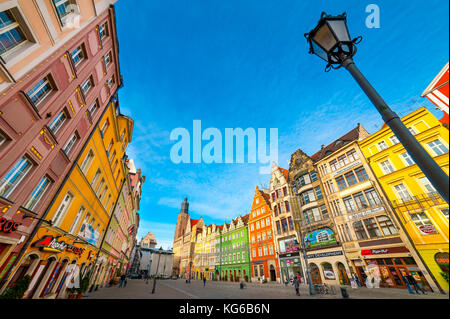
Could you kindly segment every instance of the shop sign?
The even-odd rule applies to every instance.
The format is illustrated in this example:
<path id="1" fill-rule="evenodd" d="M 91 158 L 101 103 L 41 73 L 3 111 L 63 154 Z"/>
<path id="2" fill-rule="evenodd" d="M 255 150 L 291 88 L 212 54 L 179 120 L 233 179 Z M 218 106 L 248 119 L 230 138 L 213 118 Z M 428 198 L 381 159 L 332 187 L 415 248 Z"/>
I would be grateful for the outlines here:
<path id="1" fill-rule="evenodd" d="M 81 227 L 78 236 L 87 241 L 91 244 L 95 246 L 97 242 L 99 237 L 99 233 L 93 229 L 93 228 L 90 224 L 84 223 Z"/>
<path id="2" fill-rule="evenodd" d="M 341 251 L 333 251 L 331 252 L 317 253 L 315 254 L 307 255 L 308 258 L 320 258 L 325 257 L 336 256 L 343 255 L 343 252 Z"/>
<path id="3" fill-rule="evenodd" d="M 336 278 L 334 272 L 329 270 L 324 270 L 324 277 L 327 279 L 331 280 L 335 280 Z"/>
<path id="4" fill-rule="evenodd" d="M 3 278 L 6 273 L 10 268 L 17 257 L 16 255 L 13 255 L 10 259 L 8 263 L 4 267 L 0 274 L 0 281 Z"/>
<path id="5" fill-rule="evenodd" d="M 298 243 L 297 239 L 294 237 L 292 238 L 290 238 L 282 240 L 279 242 L 280 246 L 280 252 L 283 253 L 291 252 L 299 250 Z"/>
<path id="6" fill-rule="evenodd" d="M 437 230 L 435 229 L 433 225 L 429 224 L 430 225 L 422 225 L 418 227 L 422 234 L 426 235 L 437 234 L 438 234 Z"/>
<path id="7" fill-rule="evenodd" d="M 297 256 L 299 256 L 299 253 L 297 252 L 293 252 L 295 253 L 291 253 L 279 254 L 279 257 L 282 258 Z"/>
<path id="8" fill-rule="evenodd" d="M 392 247 L 392 248 L 372 249 L 365 250 L 361 250 L 361 255 L 363 256 L 370 255 L 389 254 L 394 253 L 398 253 L 409 252 L 409 250 L 407 248 L 403 247 Z"/>
<path id="9" fill-rule="evenodd" d="M 348 215 L 348 218 L 351 220 L 367 216 L 372 215 L 379 212 L 384 211 L 384 207 L 380 206 L 382 207 L 378 207 L 371 209 L 358 213 L 352 215 Z"/>
<path id="10" fill-rule="evenodd" d="M 80 255 L 84 252 L 84 248 L 80 248 L 70 244 L 68 244 L 63 241 L 59 241 L 54 237 L 50 235 L 46 235 L 48 236 L 45 236 L 41 239 L 33 243 L 33 247 L 37 247 L 44 251 L 49 251 L 58 253 L 64 251 L 70 252 L 75 254 Z"/>
<path id="11" fill-rule="evenodd" d="M 0 232 L 8 233 L 12 233 L 16 231 L 21 224 L 12 220 L 7 219 L 3 217 L 0 217 Z"/>
<path id="12" fill-rule="evenodd" d="M 337 170 L 339 171 L 334 172 L 332 176 L 334 177 L 352 168 L 361 164 L 361 161 L 359 160 L 353 163 L 353 164 L 343 168 L 344 169 Z"/>
<path id="13" fill-rule="evenodd" d="M 327 228 L 319 230 L 307 234 L 305 237 L 304 242 L 305 242 L 306 248 L 329 245 L 338 243 L 337 242 L 335 236 L 335 235 L 331 229 Z"/>

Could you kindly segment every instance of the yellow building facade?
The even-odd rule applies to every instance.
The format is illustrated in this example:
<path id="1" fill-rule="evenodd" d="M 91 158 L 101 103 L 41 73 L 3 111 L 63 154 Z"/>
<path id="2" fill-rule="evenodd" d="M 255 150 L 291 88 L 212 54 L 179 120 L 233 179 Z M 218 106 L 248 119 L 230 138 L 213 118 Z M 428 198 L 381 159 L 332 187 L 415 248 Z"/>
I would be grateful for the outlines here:
<path id="1" fill-rule="evenodd" d="M 448 205 L 436 191 L 419 167 L 414 162 L 403 146 L 394 135 L 390 128 L 385 125 L 381 129 L 359 143 L 363 153 L 380 183 L 394 210 L 426 266 L 429 273 L 441 291 L 448 291 L 449 236 Z M 420 143 L 446 173 L 449 174 L 449 131 L 424 107 L 422 107 L 403 117 L 402 121 Z"/>
<path id="2" fill-rule="evenodd" d="M 91 135 L 78 153 L 75 152 L 78 148 L 74 146 L 74 153 L 65 154 L 70 158 L 75 157 L 75 162 L 66 178 L 50 204 L 48 209 L 20 261 L 9 281 L 9 287 L 26 275 L 31 275 L 31 282 L 29 288 L 23 297 L 30 299 L 46 299 L 65 298 L 68 292 L 66 280 L 76 268 L 80 269 L 80 274 L 90 274 L 91 285 L 97 277 L 104 272 L 108 257 L 108 252 L 101 248 L 115 205 L 119 196 L 122 184 L 125 179 L 125 172 L 122 161 L 126 147 L 131 135 L 127 121 L 118 121 L 119 111 L 116 107 L 116 100 L 112 99 L 103 114 L 99 115 L 99 119 Z M 121 138 L 121 132 L 125 131 L 126 138 Z M 72 264 L 77 267 L 67 267 Z"/>

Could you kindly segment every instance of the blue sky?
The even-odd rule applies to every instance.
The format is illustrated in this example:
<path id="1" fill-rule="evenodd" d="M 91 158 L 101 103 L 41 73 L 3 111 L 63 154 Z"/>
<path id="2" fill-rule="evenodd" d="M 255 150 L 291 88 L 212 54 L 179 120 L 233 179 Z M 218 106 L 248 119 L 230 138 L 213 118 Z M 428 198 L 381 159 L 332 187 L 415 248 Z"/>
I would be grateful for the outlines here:
<path id="1" fill-rule="evenodd" d="M 170 159 L 170 149 L 176 143 L 169 140 L 170 132 L 177 127 L 184 127 L 192 133 L 193 120 L 202 120 L 202 128 L 215 127 L 223 133 L 226 128 L 278 128 L 279 165 L 287 169 L 291 154 L 299 148 L 311 155 L 319 149 L 321 144 L 328 144 L 360 123 L 371 133 L 379 129 L 382 123 L 380 116 L 345 69 L 325 73 L 323 61 L 308 53 L 308 47 L 303 35 L 315 26 L 323 10 L 332 15 L 346 12 L 351 36 L 363 35 L 355 60 L 360 69 L 394 110 L 402 116 L 425 104 L 439 119 L 442 114 L 420 95 L 449 59 L 448 1 L 317 1 L 279 0 L 275 1 L 163 0 L 141 1 L 119 0 L 116 4 L 121 69 L 125 85 L 119 92 L 122 113 L 131 116 L 135 121 L 133 138 L 127 152 L 146 176 L 140 210 L 141 222 L 138 234 L 139 239 L 149 231 L 154 233 L 158 242 L 165 248 L 172 247 L 174 230 L 182 199 L 189 197 L 191 218 L 203 217 L 206 223 L 219 223 L 249 212 L 255 186 L 268 186 L 269 176 L 259 174 L 259 164 L 174 164 Z M 380 7 L 380 28 L 367 29 L 365 7 L 373 2 Z"/>

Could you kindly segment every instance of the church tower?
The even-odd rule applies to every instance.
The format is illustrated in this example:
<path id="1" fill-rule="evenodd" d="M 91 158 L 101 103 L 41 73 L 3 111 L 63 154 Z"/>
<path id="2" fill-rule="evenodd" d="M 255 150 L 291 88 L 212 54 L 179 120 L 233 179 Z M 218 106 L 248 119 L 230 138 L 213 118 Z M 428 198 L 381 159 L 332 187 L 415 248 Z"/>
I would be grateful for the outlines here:
<path id="1" fill-rule="evenodd" d="M 175 233 L 174 242 L 184 235 L 184 233 L 186 226 L 190 219 L 189 212 L 188 213 L 189 206 L 189 202 L 188 204 L 187 198 L 185 198 L 181 205 L 181 209 L 178 218 L 176 226 Z"/>

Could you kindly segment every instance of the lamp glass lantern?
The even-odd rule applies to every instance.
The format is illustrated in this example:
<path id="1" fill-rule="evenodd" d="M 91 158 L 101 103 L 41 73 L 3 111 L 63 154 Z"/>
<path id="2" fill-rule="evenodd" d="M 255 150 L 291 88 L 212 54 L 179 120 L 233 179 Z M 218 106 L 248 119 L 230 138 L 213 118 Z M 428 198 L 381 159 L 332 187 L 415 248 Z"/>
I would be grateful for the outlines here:
<path id="1" fill-rule="evenodd" d="M 322 13 L 320 20 L 315 28 L 305 35 L 310 46 L 310 53 L 318 56 L 330 64 L 341 64 L 344 58 L 353 56 L 356 51 L 350 36 L 347 26 L 345 13 L 337 16 L 332 16 Z"/>

